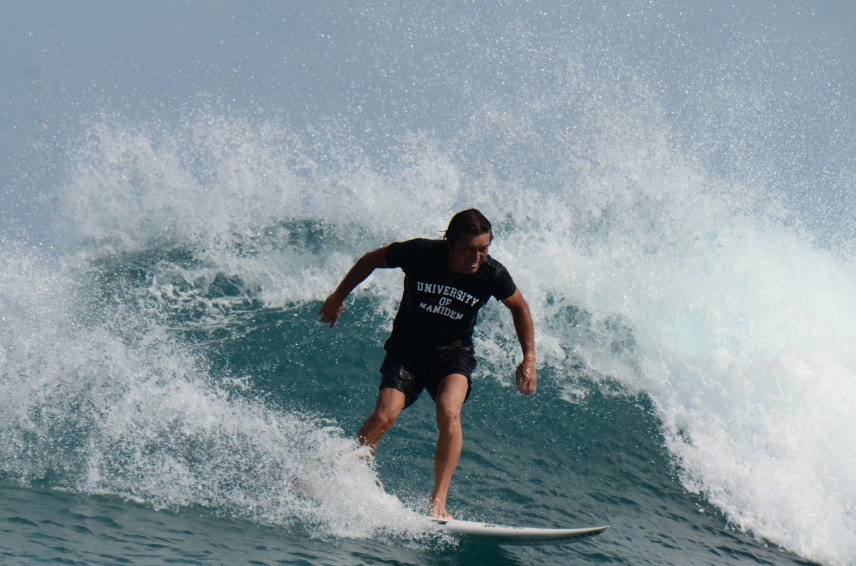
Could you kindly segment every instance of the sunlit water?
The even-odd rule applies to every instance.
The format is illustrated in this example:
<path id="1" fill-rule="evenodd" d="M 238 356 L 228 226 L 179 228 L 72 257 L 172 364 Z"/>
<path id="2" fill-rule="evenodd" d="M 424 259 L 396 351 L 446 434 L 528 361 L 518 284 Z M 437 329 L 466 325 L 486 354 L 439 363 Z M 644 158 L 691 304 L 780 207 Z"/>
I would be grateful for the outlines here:
<path id="1" fill-rule="evenodd" d="M 853 563 L 856 550 L 855 380 L 856 270 L 853 260 L 853 39 L 838 34 L 853 9 L 785 7 L 765 16 L 745 7 L 643 5 L 361 6 L 191 5 L 104 8 L 110 27 L 93 28 L 94 6 L 73 14 L 51 3 L 40 17 L 22 5 L 5 6 L 3 42 L 24 58 L 4 62 L 9 90 L 2 176 L 8 201 L 0 250 L 0 470 L 4 504 L 0 556 L 10 562 L 355 563 L 710 563 Z M 473 394 L 464 411 L 465 447 L 448 505 L 461 518 L 540 526 L 612 525 L 604 535 L 571 545 L 528 550 L 443 537 L 425 517 L 434 441 L 432 406 L 427 397 L 405 413 L 370 465 L 351 438 L 373 405 L 382 350 L 400 292 L 400 272 L 375 273 L 353 297 L 339 326 L 331 330 L 315 322 L 317 308 L 360 253 L 394 240 L 439 235 L 453 212 L 473 205 L 494 221 L 496 238 L 490 252 L 508 267 L 533 308 L 539 352 L 539 395 L 522 399 L 511 386 L 519 351 L 508 311 L 494 303 L 482 311 L 476 337 L 479 362 Z"/>

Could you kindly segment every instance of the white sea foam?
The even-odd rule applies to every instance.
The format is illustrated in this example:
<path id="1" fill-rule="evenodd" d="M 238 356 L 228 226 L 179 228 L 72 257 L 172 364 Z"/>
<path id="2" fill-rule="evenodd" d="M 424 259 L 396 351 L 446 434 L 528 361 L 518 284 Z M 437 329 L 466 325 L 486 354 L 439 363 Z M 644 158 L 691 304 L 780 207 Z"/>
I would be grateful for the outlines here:
<path id="1" fill-rule="evenodd" d="M 575 364 L 649 395 L 657 407 L 667 442 L 689 490 L 703 494 L 739 527 L 809 557 L 836 563 L 854 552 L 852 530 L 856 518 L 846 502 L 856 499 L 856 465 L 849 450 L 856 421 L 851 344 L 856 336 L 856 270 L 850 259 L 818 247 L 788 224 L 787 211 L 750 187 L 733 187 L 679 152 L 660 134 L 665 119 L 655 111 L 649 114 L 601 115 L 586 127 L 599 135 L 584 148 L 590 165 L 576 173 L 573 186 L 531 186 L 521 179 L 504 181 L 478 174 L 423 139 L 403 143 L 400 169 L 382 171 L 368 160 L 321 162 L 314 156 L 348 152 L 336 146 L 312 148 L 270 125 L 258 131 L 242 122 L 198 117 L 179 129 L 146 132 L 120 124 L 97 124 L 64 199 L 87 250 L 125 250 L 159 243 L 193 251 L 193 266 L 161 263 L 145 292 L 167 304 L 207 309 L 213 319 L 230 316 L 231 305 L 206 305 L 210 283 L 217 274 L 240 281 L 240 292 L 229 301 L 260 300 L 273 308 L 323 299 L 360 252 L 392 240 L 437 234 L 454 210 L 474 203 L 496 220 L 498 236 L 492 252 L 509 267 L 529 299 L 537 320 L 542 363 L 559 371 Z M 150 383 L 145 391 L 125 394 L 125 402 L 157 397 L 164 422 L 190 408 L 191 426 L 205 431 L 211 421 L 193 422 L 194 415 L 229 412 L 229 435 L 261 442 L 259 457 L 270 450 L 295 467 L 297 462 L 275 448 L 307 433 L 305 426 L 220 397 L 183 374 L 177 383 L 190 389 L 190 395 Z M 486 312 L 479 348 L 500 367 L 512 364 L 516 353 L 509 319 L 498 309 Z M 390 314 L 398 293 L 398 275 L 377 273 L 364 288 L 385 298 L 384 306 Z M 192 472 L 163 460 L 161 471 L 145 477 L 176 477 L 168 483 L 194 491 Z M 347 452 L 337 435 L 327 436 L 310 428 L 336 455 L 324 461 L 341 463 Z M 272 443 L 241 429 L 268 429 Z M 629 140 L 614 133 L 628 129 L 637 133 Z M 578 388 L 570 373 L 565 391 Z M 341 508 L 324 518 L 335 523 Z M 185 496 L 171 494 L 168 501 L 183 501 Z M 173 353 L 157 359 L 186 359 Z M 187 415 L 173 426 L 186 426 Z"/>
<path id="2" fill-rule="evenodd" d="M 844 447 L 852 444 L 856 410 L 848 400 L 854 393 L 852 342 L 856 335 L 853 291 L 856 287 L 856 270 L 851 262 L 813 246 L 777 222 L 716 211 L 717 203 L 700 200 L 695 206 L 678 206 L 673 218 L 641 225 L 626 221 L 611 232 L 619 238 L 574 266 L 588 279 L 572 302 L 583 306 L 600 320 L 609 340 L 605 344 L 600 333 L 583 335 L 574 352 L 602 374 L 614 376 L 634 390 L 650 394 L 663 420 L 668 446 L 682 469 L 686 488 L 705 494 L 737 525 L 807 556 L 838 563 L 854 553 L 854 539 L 844 535 L 856 518 L 845 502 L 856 496 L 853 458 Z M 617 316 L 623 327 L 632 329 L 632 341 L 628 346 L 623 331 L 609 331 L 608 316 Z"/>
<path id="3" fill-rule="evenodd" d="M 823 54 L 804 54 L 806 74 L 784 78 L 786 90 L 774 75 L 754 76 L 790 62 L 759 40 L 724 42 L 731 57 L 716 58 L 705 46 L 674 55 L 692 62 L 663 73 L 680 87 L 648 79 L 648 66 L 668 68 L 660 53 L 639 55 L 637 22 L 658 20 L 657 10 L 636 10 L 631 18 L 604 7 L 592 30 L 565 44 L 558 32 L 539 43 L 521 21 L 498 34 L 463 21 L 446 31 L 462 34 L 475 59 L 432 69 L 454 96 L 471 101 L 447 114 L 460 120 L 442 134 L 394 130 L 381 149 L 336 126 L 301 133 L 275 119 L 260 122 L 207 106 L 190 112 L 178 124 L 98 116 L 82 140 L 73 140 L 67 185 L 58 192 L 58 226 L 73 262 L 173 247 L 190 260 L 164 260 L 148 272 L 142 298 L 161 308 L 199 309 L 203 326 L 224 325 L 251 300 L 275 309 L 323 299 L 360 252 L 396 239 L 438 235 L 454 211 L 476 205 L 493 218 L 498 236 L 491 252 L 509 267 L 534 309 L 542 364 L 555 371 L 564 398 L 584 403 L 577 370 L 648 394 L 658 409 L 667 443 L 688 490 L 704 494 L 737 526 L 815 560 L 844 565 L 856 555 L 856 479 L 853 356 L 856 275 L 851 224 L 821 225 L 823 218 L 853 218 L 843 194 L 853 184 L 846 160 L 820 160 L 826 150 L 845 157 L 854 147 L 848 98 L 789 88 L 798 77 L 807 88 L 837 64 Z M 237 401 L 207 380 L 203 361 L 170 341 L 145 317 L 135 338 L 148 348 L 138 351 L 96 324 L 83 334 L 71 331 L 92 316 L 59 298 L 74 296 L 75 279 L 12 252 L 1 305 L 15 332 L 5 331 L 1 362 L 6 374 L 24 380 L 15 405 L 4 405 L 6 423 L 36 406 L 49 424 L 52 394 L 78 399 L 78 383 L 88 384 L 99 409 L 80 428 L 101 422 L 103 437 L 145 457 L 144 439 L 170 424 L 197 441 L 224 438 L 222 446 L 242 444 L 285 461 L 264 468 L 275 474 L 313 458 L 302 451 L 301 434 L 316 435 L 327 453 L 317 460 L 359 470 L 376 506 L 394 505 L 374 488 L 372 473 L 354 464 L 340 437 L 296 415 L 277 415 L 246 401 Z M 170 477 L 169 486 L 144 484 L 152 501 L 232 501 L 173 458 L 130 462 L 141 478 Z M 500 368 L 512 365 L 516 354 L 510 321 L 501 308 L 484 313 L 478 345 Z M 48 430 L 37 424 L 4 437 L 21 477 L 38 477 L 52 460 L 28 459 L 21 448 Z M 365 283 L 390 316 L 399 292 L 399 275 L 383 272 Z M 111 463 L 94 460 L 86 476 L 92 489 L 103 486 Z M 148 407 L 158 418 L 110 413 L 108 407 L 125 402 Z M 211 287 L 219 276 L 235 288 L 234 294 L 212 298 Z M 814 161 L 833 168 L 810 180 L 797 174 Z M 831 129 L 805 130 L 816 119 L 840 120 Z M 322 520 L 348 522 L 351 511 L 336 509 Z M 802 151 L 788 147 L 796 140 L 828 144 Z M 287 500 L 282 516 L 305 513 L 299 504 Z M 471 32 L 481 33 L 484 52 L 471 45 Z M 835 249 L 813 243 L 812 233 L 820 233 Z M 277 513 L 264 495 L 261 515 Z M 407 99 L 386 101 L 399 111 L 408 107 Z M 803 233 L 798 219 L 816 220 L 822 219 Z M 301 456 L 296 460 L 276 449 L 284 445 Z M 94 379 L 68 381 L 82 369 Z M 137 376 L 110 385 L 111 375 Z M 252 424 L 276 440 L 251 434 Z M 586 40 L 605 47 L 589 52 Z M 354 490 L 343 476 L 341 492 Z M 642 57 L 631 69 L 620 63 Z"/>
<path id="4" fill-rule="evenodd" d="M 426 532 L 426 520 L 381 488 L 376 474 L 349 437 L 333 425 L 310 415 L 275 409 L 256 399 L 240 377 L 214 376 L 199 355 L 163 327 L 142 317 L 130 304 L 92 308 L 77 291 L 86 274 L 68 265 L 58 265 L 9 247 L 2 252 L 3 269 L 0 284 L 0 464 L 4 477 L 87 493 L 120 495 L 161 508 L 199 506 L 268 525 L 289 526 L 296 522 L 324 535 L 351 537 L 406 536 L 409 540 Z"/>

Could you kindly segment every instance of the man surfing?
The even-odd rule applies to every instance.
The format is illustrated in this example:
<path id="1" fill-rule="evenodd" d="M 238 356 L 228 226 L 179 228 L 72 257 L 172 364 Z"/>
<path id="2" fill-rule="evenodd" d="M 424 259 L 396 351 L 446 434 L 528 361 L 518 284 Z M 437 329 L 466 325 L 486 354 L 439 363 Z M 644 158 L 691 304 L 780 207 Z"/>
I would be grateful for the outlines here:
<path id="1" fill-rule="evenodd" d="M 505 267 L 487 254 L 493 237 L 490 221 L 475 208 L 454 214 L 442 240 L 417 239 L 394 243 L 367 253 L 357 261 L 319 310 L 319 320 L 333 328 L 343 311 L 345 298 L 377 268 L 400 268 L 405 272 L 404 290 L 389 338 L 385 344 L 386 355 L 380 369 L 381 380 L 375 409 L 357 433 L 357 440 L 374 454 L 381 439 L 392 427 L 403 409 L 412 404 L 425 388 L 435 401 L 438 433 L 434 459 L 435 483 L 429 502 L 431 516 L 445 521 L 452 518 L 446 509 L 446 497 L 462 448 L 461 410 L 470 392 L 472 373 L 476 366 L 472 338 L 478 311 L 492 297 L 502 302 L 511 312 L 517 336 L 523 352 L 523 359 L 516 369 L 517 390 L 526 397 L 536 391 L 536 358 L 533 321 L 526 301 Z"/>

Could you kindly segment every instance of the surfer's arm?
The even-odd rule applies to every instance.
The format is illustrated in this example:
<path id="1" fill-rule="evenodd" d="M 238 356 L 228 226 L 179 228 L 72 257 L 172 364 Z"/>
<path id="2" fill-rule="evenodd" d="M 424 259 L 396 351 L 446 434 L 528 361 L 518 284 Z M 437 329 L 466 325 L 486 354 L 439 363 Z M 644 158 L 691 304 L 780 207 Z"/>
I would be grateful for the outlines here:
<path id="1" fill-rule="evenodd" d="M 521 292 L 518 288 L 512 295 L 501 302 L 511 311 L 515 328 L 523 353 L 523 360 L 519 365 L 516 371 L 516 380 L 518 391 L 525 396 L 535 393 L 537 383 L 535 342 L 534 333 L 534 325 L 528 305 Z"/>
<path id="2" fill-rule="evenodd" d="M 318 312 L 320 321 L 333 328 L 344 309 L 344 302 L 347 296 L 376 269 L 388 267 L 385 257 L 387 247 L 383 247 L 362 255 L 350 269 L 335 290 L 324 302 Z"/>

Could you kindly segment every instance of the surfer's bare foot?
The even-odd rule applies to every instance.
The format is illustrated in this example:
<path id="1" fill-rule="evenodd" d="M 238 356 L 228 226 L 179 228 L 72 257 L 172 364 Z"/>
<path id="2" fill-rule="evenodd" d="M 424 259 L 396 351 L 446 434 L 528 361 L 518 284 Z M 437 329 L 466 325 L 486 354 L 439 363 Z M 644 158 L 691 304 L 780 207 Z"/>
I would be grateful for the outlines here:
<path id="1" fill-rule="evenodd" d="M 430 507 L 429 516 L 436 520 L 446 521 L 454 519 L 446 510 L 445 505 L 445 500 L 436 499 L 430 502 Z"/>
<path id="2" fill-rule="evenodd" d="M 365 446 L 358 446 L 356 455 L 358 460 L 363 463 L 370 465 L 372 465 L 374 460 L 374 455 L 369 447 Z"/>

